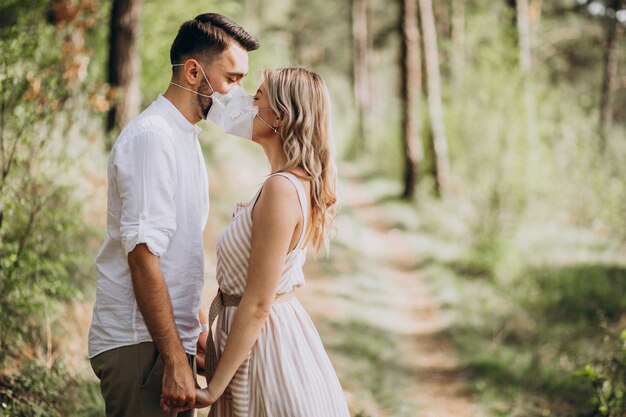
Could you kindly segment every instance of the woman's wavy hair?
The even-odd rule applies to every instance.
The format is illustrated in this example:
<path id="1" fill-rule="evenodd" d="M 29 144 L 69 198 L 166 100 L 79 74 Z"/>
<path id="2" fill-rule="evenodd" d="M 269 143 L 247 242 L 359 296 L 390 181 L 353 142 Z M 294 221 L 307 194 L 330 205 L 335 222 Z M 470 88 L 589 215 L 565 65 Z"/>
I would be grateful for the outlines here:
<path id="1" fill-rule="evenodd" d="M 327 253 L 334 229 L 333 221 L 337 211 L 336 181 L 337 177 L 334 159 L 334 146 L 331 136 L 330 102 L 328 90 L 322 78 L 314 72 L 301 68 L 284 68 L 280 69 L 266 69 L 260 74 L 267 91 L 270 107 L 281 119 L 279 131 L 283 141 L 283 148 L 288 160 L 280 171 L 288 171 L 301 166 L 306 173 L 306 179 L 311 181 L 311 197 L 312 211 L 310 228 L 308 232 L 308 239 L 317 252 L 323 245 Z"/>

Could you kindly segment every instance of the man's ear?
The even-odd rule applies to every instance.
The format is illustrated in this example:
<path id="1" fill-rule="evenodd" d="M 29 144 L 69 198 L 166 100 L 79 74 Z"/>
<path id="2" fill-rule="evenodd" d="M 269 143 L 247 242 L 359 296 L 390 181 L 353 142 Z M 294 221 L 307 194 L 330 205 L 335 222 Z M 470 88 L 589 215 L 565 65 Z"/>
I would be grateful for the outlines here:
<path id="1" fill-rule="evenodd" d="M 188 84 L 192 85 L 196 85 L 200 81 L 202 77 L 202 73 L 199 67 L 199 63 L 194 59 L 188 59 L 185 63 L 183 67 L 183 75 Z"/>

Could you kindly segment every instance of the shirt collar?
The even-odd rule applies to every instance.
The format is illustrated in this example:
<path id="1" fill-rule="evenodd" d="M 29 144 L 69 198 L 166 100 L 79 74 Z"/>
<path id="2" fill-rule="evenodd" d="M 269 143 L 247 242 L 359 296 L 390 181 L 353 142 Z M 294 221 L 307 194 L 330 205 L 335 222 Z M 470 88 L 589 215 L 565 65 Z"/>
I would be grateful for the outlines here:
<path id="1" fill-rule="evenodd" d="M 175 122 L 178 127 L 185 132 L 188 132 L 193 134 L 197 134 L 203 130 L 199 127 L 189 122 L 187 119 L 180 111 L 177 107 L 161 94 L 157 97 L 156 103 L 157 103 L 164 108 L 167 113 L 171 115 Z"/>

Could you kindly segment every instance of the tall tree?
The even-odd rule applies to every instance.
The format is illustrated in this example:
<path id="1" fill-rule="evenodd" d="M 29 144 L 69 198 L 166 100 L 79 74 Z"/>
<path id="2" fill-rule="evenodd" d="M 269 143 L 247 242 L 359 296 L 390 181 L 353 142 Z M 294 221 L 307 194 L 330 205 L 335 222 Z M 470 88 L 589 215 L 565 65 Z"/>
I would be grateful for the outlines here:
<path id="1" fill-rule="evenodd" d="M 531 26 L 537 26 L 541 20 L 543 0 L 530 0 L 529 7 L 529 21 Z"/>
<path id="2" fill-rule="evenodd" d="M 401 0 L 401 34 L 402 46 L 400 67 L 401 71 L 401 98 L 402 120 L 402 133 L 404 160 L 404 185 L 403 198 L 412 199 L 418 182 L 420 169 L 423 158 L 423 151 L 420 138 L 419 107 L 421 76 L 420 45 L 419 32 L 417 18 L 418 11 L 417 0 Z"/>
<path id="3" fill-rule="evenodd" d="M 124 127 L 132 117 L 139 113 L 140 105 L 140 91 L 139 87 L 140 67 L 140 61 L 138 51 L 138 44 L 140 28 L 141 0 L 113 0 L 110 25 L 108 76 L 108 81 L 114 92 L 116 98 L 108 114 L 107 131 L 111 131 L 115 128 L 120 129 Z"/>
<path id="4" fill-rule="evenodd" d="M 529 16 L 529 5 L 528 0 L 516 0 L 516 18 L 518 38 L 518 44 L 519 62 L 521 70 L 525 74 L 529 72 L 531 65 L 530 25 Z"/>
<path id="5" fill-rule="evenodd" d="M 357 117 L 357 135 L 355 147 L 358 153 L 363 151 L 366 146 L 367 116 L 369 112 L 370 104 L 369 70 L 368 25 L 367 0 L 352 0 L 351 16 L 352 20 L 353 52 L 353 87 L 358 114 Z"/>
<path id="6" fill-rule="evenodd" d="M 621 30 L 621 26 L 618 21 L 617 17 L 617 13 L 624 5 L 624 0 L 609 0 L 609 4 L 606 10 L 605 17 L 605 41 L 603 65 L 603 76 L 600 105 L 600 137 L 602 150 L 606 149 L 607 136 L 612 123 L 613 97 L 617 75 L 618 65 L 618 40 Z"/>
<path id="7" fill-rule="evenodd" d="M 452 76 L 455 96 L 457 95 L 462 91 L 465 54 L 465 0 L 452 0 L 452 41 L 453 47 L 451 52 Z"/>
<path id="8" fill-rule="evenodd" d="M 443 119 L 443 109 L 441 95 L 441 86 L 439 62 L 439 56 L 435 22 L 432 4 L 432 0 L 419 0 L 419 9 L 421 18 L 427 85 L 427 97 L 431 127 L 432 131 L 433 148 L 435 153 L 436 187 L 436 191 L 439 196 L 444 195 L 449 174 L 448 148 L 447 141 Z"/>
<path id="9" fill-rule="evenodd" d="M 526 179 L 535 168 L 536 154 L 537 152 L 535 144 L 537 132 L 535 110 L 535 96 L 533 91 L 532 72 L 531 28 L 531 10 L 536 19 L 539 20 L 541 3 L 535 1 L 531 7 L 528 0 L 515 0 L 515 12 L 518 44 L 519 68 L 522 75 L 525 125 L 525 130 L 527 145 L 527 159 L 525 164 L 527 171 Z M 528 180 L 524 183 L 528 186 Z"/>

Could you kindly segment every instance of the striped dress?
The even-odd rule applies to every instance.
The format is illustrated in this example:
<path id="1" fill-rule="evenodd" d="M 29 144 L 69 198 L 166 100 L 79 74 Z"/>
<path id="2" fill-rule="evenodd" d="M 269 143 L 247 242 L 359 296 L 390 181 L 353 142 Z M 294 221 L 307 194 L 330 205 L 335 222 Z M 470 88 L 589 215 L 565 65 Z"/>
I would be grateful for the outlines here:
<path id="1" fill-rule="evenodd" d="M 216 417 L 350 417 L 341 386 L 312 321 L 296 297 L 287 297 L 274 303 L 255 344 L 235 374 L 224 394 L 214 405 Z M 235 295 L 242 295 L 246 284 L 248 264 L 251 249 L 252 209 L 261 191 L 260 189 L 250 202 L 237 204 L 231 221 L 217 243 L 217 280 L 222 292 Z M 281 172 L 273 175 L 281 175 L 292 182 L 298 195 L 304 218 L 303 231 L 295 248 L 287 254 L 277 293 L 287 293 L 304 284 L 303 266 L 306 254 L 304 239 L 308 216 L 308 200 L 303 186 L 292 173 Z M 237 307 L 226 305 L 218 317 L 215 338 L 218 360 L 223 351 Z"/>

